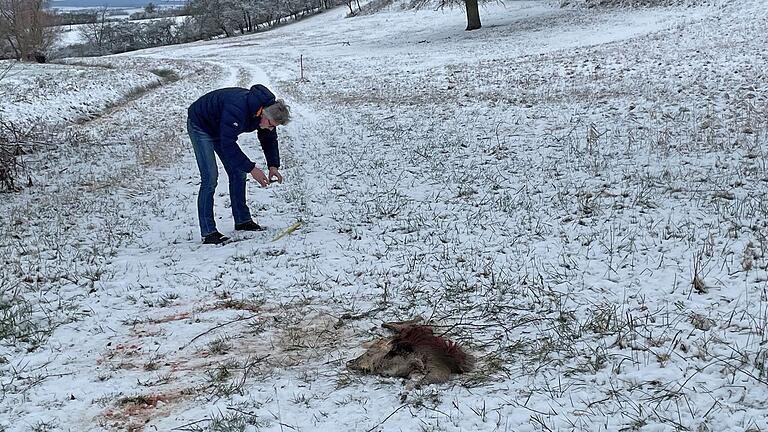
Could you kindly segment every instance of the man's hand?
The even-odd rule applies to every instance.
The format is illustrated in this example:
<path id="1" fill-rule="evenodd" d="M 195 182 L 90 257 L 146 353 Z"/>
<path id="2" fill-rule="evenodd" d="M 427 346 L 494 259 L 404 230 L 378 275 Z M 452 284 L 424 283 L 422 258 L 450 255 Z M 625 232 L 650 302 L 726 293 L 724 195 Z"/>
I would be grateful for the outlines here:
<path id="1" fill-rule="evenodd" d="M 283 183 L 283 178 L 279 171 L 277 167 L 269 167 L 269 180 L 270 184 L 273 181 L 273 177 L 279 183 Z"/>
<path id="2" fill-rule="evenodd" d="M 262 188 L 268 186 L 269 182 L 269 181 L 262 170 L 257 167 L 254 167 L 252 171 L 250 173 L 254 180 L 258 182 Z M 271 173 L 271 168 L 270 171 Z"/>

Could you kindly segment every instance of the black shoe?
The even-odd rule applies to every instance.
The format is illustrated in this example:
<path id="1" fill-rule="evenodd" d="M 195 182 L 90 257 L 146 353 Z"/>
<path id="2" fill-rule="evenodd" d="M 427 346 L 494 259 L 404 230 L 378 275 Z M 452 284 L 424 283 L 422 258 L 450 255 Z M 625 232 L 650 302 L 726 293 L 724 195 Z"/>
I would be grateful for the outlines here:
<path id="1" fill-rule="evenodd" d="M 221 244 L 229 240 L 229 238 L 218 232 L 215 232 L 205 236 L 203 239 L 203 244 Z"/>
<path id="2" fill-rule="evenodd" d="M 243 223 L 237 224 L 235 224 L 235 230 L 244 231 L 262 231 L 266 229 L 253 221 L 248 221 Z"/>

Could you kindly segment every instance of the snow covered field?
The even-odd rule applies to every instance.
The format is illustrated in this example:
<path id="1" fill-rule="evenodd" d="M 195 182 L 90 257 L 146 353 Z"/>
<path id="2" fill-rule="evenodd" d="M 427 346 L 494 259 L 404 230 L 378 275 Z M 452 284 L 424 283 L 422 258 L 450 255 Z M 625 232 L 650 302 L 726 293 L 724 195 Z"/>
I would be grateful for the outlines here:
<path id="1" fill-rule="evenodd" d="M 767 10 L 759 0 L 737 0 L 700 8 L 588 10 L 558 9 L 536 0 L 482 8 L 483 30 L 466 33 L 463 11 L 395 11 L 347 20 L 342 8 L 259 35 L 155 49 L 63 65 L 14 67 L 0 83 L 0 116 L 44 125 L 61 144 L 27 156 L 33 186 L 0 198 L 0 277 L 0 431 L 432 431 L 635 430 L 756 431 L 768 429 L 768 141 Z M 198 175 L 185 130 L 186 106 L 210 88 L 264 83 L 291 104 L 296 120 L 279 131 L 286 183 L 265 189 L 249 188 L 249 203 L 266 233 L 233 233 L 224 176 L 220 176 L 217 209 L 220 229 L 240 241 L 219 247 L 200 245 L 195 208 Z M 358 375 L 344 365 L 362 352 L 362 343 L 382 333 L 381 322 L 424 315 L 479 357 L 478 369 L 447 384 L 418 387 L 397 379 Z M 263 161 L 255 135 L 240 139 L 254 161 Z M 298 220 L 303 228 L 275 242 L 273 237 Z M 307 82 L 297 81 L 302 54 Z"/>

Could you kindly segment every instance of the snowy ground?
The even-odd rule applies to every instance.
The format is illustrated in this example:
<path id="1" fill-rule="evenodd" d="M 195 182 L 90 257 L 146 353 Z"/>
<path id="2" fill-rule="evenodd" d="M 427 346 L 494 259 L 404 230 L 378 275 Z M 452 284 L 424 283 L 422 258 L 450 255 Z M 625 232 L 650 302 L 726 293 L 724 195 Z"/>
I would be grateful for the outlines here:
<path id="1" fill-rule="evenodd" d="M 467 34 L 462 11 L 393 12 L 346 20 L 342 8 L 259 35 L 141 51 L 71 65 L 27 70 L 0 82 L 4 96 L 30 90 L 29 100 L 0 99 L 3 116 L 45 122 L 63 142 L 48 154 L 30 156 L 33 186 L 2 198 L 0 330 L 0 430 L 288 431 L 633 430 L 755 431 L 768 429 L 768 259 L 768 147 L 767 13 L 761 1 L 738 0 L 707 8 L 614 10 L 561 10 L 533 0 L 482 9 L 484 29 Z M 200 245 L 194 207 L 198 178 L 184 128 L 186 106 L 210 88 L 264 82 L 292 105 L 296 120 L 279 131 L 286 183 L 249 191 L 249 203 L 268 232 L 243 235 L 232 231 L 224 176 L 220 177 L 217 213 L 221 230 L 241 240 L 219 248 Z M 417 388 L 401 380 L 357 375 L 344 368 L 380 330 L 381 321 L 427 316 L 480 358 L 478 369 L 447 384 Z M 240 140 L 255 161 L 263 161 L 254 136 Z M 298 219 L 303 228 L 276 242 L 272 237 Z M 298 82 L 301 54 L 309 82 Z M 40 92 L 34 83 L 45 81 L 52 89 Z"/>

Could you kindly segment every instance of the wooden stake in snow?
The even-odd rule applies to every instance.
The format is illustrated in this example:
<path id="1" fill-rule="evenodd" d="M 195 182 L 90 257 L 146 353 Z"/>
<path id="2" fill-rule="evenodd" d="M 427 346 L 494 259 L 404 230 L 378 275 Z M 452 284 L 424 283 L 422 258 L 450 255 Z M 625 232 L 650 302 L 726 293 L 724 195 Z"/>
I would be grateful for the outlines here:
<path id="1" fill-rule="evenodd" d="M 300 78 L 299 82 L 308 82 L 309 80 L 304 77 L 303 59 L 303 55 L 304 54 L 300 55 Z"/>

